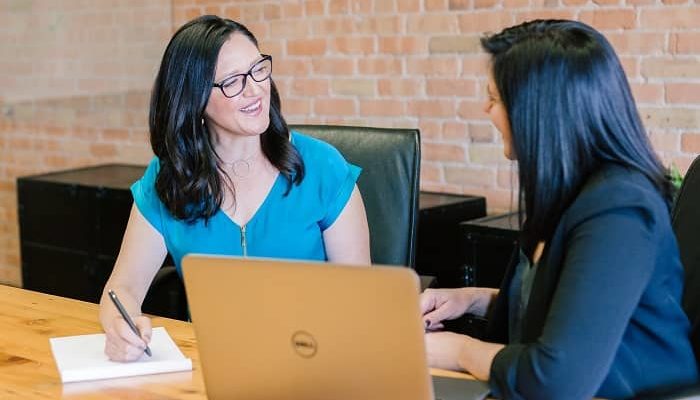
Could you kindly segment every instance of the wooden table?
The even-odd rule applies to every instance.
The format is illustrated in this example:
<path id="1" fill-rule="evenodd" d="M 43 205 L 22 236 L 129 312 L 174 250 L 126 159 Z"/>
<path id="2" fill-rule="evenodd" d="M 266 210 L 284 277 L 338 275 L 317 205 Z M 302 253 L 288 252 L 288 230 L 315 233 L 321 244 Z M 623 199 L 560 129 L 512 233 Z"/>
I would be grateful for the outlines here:
<path id="1" fill-rule="evenodd" d="M 96 304 L 0 285 L 0 399 L 54 399 L 58 398 L 89 399 L 206 399 L 198 352 L 193 329 L 190 323 L 159 317 L 152 318 L 153 327 L 163 326 L 186 356 L 192 359 L 194 371 L 96 381 L 62 384 L 50 349 L 49 338 L 102 332 L 98 317 L 98 308 Z M 469 375 L 448 371 L 431 369 L 431 375 L 459 377 L 469 379 Z"/>

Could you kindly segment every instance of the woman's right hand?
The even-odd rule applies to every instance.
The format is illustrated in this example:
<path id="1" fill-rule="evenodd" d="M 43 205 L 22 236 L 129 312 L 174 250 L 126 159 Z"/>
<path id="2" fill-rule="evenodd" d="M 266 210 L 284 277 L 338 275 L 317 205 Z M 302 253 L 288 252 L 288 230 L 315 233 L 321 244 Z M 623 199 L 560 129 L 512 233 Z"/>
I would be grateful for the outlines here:
<path id="1" fill-rule="evenodd" d="M 466 313 L 470 313 L 482 316 L 486 314 L 486 311 L 491 301 L 498 293 L 498 289 L 471 287 L 454 289 L 427 289 L 420 295 L 420 306 L 426 328 L 432 330 L 443 328 L 442 321 L 455 319 L 460 317 Z"/>
<path id="2" fill-rule="evenodd" d="M 131 317 L 134 323 L 141 334 L 140 338 L 136 333 L 134 333 L 124 319 L 117 313 L 104 320 L 103 325 L 106 337 L 105 346 L 105 353 L 111 361 L 128 362 L 140 359 L 151 339 L 152 331 L 150 318 L 143 316 Z"/>

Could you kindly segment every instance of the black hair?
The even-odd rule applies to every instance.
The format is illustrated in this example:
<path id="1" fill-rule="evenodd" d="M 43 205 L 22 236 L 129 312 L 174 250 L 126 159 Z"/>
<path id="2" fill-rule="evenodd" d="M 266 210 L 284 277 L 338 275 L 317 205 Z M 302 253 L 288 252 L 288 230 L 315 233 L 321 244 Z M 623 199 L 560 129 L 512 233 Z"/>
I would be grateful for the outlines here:
<path id="1" fill-rule="evenodd" d="M 519 201 L 521 216 L 524 208 L 525 219 L 522 225 L 522 246 L 531 257 L 537 242 L 549 240 L 563 213 L 573 201 L 590 175 L 604 163 L 614 163 L 641 172 L 652 182 L 670 205 L 672 189 L 664 168 L 653 150 L 642 124 L 624 71 L 610 43 L 597 30 L 580 22 L 563 20 L 536 20 L 508 28 L 499 33 L 481 38 L 481 45 L 491 57 L 491 71 L 497 89 L 508 115 L 514 152 L 518 162 L 520 188 Z"/>
<path id="2" fill-rule="evenodd" d="M 234 21 L 211 15 L 204 15 L 188 22 L 174 34 L 164 53 L 151 95 L 149 119 L 150 139 L 153 151 L 159 159 L 160 169 L 156 181 L 156 190 L 160 199 L 172 215 L 189 223 L 202 219 L 206 221 L 217 212 L 223 201 L 224 194 L 227 184 L 233 191 L 233 184 L 223 169 L 222 163 L 215 151 L 214 139 L 203 123 L 204 111 L 212 91 L 216 65 L 220 49 L 233 33 L 242 33 L 258 48 L 258 42 L 252 33 L 243 25 Z M 262 154 L 285 176 L 288 184 L 287 193 L 291 190 L 293 184 L 299 184 L 304 176 L 304 163 L 294 146 L 289 142 L 290 132 L 281 112 L 280 96 L 274 82 L 270 76 L 270 124 L 261 137 Z"/>

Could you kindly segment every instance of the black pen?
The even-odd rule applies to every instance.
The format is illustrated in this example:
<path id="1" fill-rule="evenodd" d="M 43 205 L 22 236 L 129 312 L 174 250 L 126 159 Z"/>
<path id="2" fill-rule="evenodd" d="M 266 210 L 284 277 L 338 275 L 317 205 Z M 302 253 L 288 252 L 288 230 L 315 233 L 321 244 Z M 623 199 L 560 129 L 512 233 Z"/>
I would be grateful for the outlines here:
<path id="1" fill-rule="evenodd" d="M 108 293 L 110 298 L 124 319 L 131 329 L 137 336 L 142 337 L 138 329 L 128 314 L 119 300 L 115 292 L 109 289 Z M 144 351 L 149 357 L 152 356 L 151 351 L 147 345 Z"/>

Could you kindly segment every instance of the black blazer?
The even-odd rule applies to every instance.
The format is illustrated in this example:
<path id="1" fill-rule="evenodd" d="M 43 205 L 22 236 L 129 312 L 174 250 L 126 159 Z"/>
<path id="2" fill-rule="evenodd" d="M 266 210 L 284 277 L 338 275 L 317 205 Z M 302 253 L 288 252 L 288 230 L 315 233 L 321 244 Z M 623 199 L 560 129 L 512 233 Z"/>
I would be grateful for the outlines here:
<path id="1" fill-rule="evenodd" d="M 671 227 L 668 205 L 650 181 L 640 173 L 616 165 L 606 165 L 590 178 L 572 204 L 564 213 L 539 262 L 522 325 L 522 343 L 509 344 L 497 354 L 492 365 L 489 382 L 494 395 L 505 398 L 570 399 L 594 397 L 626 398 L 654 388 L 698 382 L 698 371 L 688 338 L 689 322 L 681 306 L 683 275 L 676 240 Z M 488 339 L 506 344 L 508 328 L 508 288 L 515 269 L 511 265 L 489 316 Z"/>

